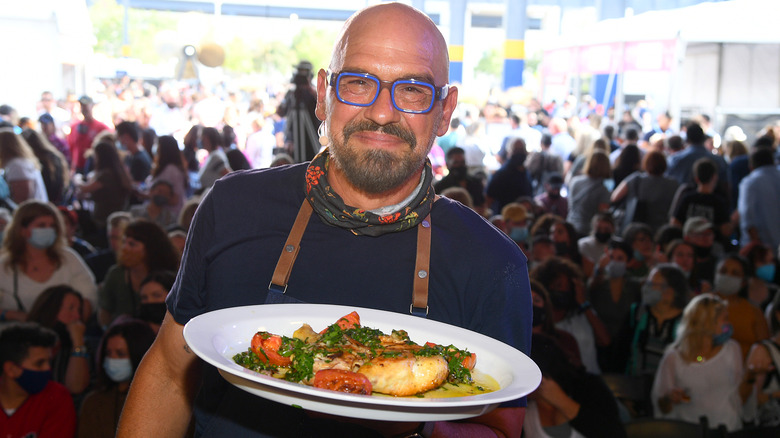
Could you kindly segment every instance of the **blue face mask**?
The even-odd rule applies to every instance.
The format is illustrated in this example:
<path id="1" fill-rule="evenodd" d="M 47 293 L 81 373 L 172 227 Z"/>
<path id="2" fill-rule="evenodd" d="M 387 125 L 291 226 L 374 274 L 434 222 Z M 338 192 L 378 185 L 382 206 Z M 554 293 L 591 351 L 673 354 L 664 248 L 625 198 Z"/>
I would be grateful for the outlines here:
<path id="1" fill-rule="evenodd" d="M 47 385 L 51 378 L 51 370 L 41 371 L 31 370 L 24 367 L 22 375 L 15 379 L 15 380 L 24 391 L 31 395 L 41 392 Z"/>
<path id="2" fill-rule="evenodd" d="M 729 323 L 725 323 L 721 328 L 721 333 L 714 336 L 712 341 L 713 347 L 716 347 L 724 344 L 732 337 L 733 333 L 733 326 Z"/>
<path id="3" fill-rule="evenodd" d="M 513 227 L 510 231 L 510 238 L 517 243 L 526 242 L 528 237 L 529 231 L 527 227 Z"/>
<path id="4" fill-rule="evenodd" d="M 47 227 L 43 228 L 33 228 L 31 232 L 31 236 L 28 241 L 33 247 L 40 249 L 46 249 L 51 247 L 55 242 L 57 238 L 57 234 L 56 230 L 52 227 Z"/>
<path id="5" fill-rule="evenodd" d="M 776 265 L 772 263 L 764 265 L 757 268 L 755 272 L 757 277 L 767 282 L 773 282 L 776 274 Z"/>
<path id="6" fill-rule="evenodd" d="M 119 383 L 128 381 L 132 378 L 133 370 L 132 364 L 129 358 L 125 358 L 115 359 L 106 357 L 103 364 L 105 372 L 112 381 Z"/>
<path id="7" fill-rule="evenodd" d="M 633 252 L 633 256 L 637 261 L 641 262 L 645 261 L 645 256 L 637 250 L 634 250 Z"/>

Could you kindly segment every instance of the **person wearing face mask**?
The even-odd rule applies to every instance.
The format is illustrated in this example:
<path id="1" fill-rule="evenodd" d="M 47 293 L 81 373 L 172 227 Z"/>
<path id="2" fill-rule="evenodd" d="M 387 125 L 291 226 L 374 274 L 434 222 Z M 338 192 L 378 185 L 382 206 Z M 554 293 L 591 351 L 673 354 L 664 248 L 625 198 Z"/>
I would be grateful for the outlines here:
<path id="1" fill-rule="evenodd" d="M 551 213 L 564 218 L 568 215 L 568 201 L 566 197 L 562 196 L 560 192 L 564 181 L 562 175 L 558 172 L 550 172 L 546 177 L 544 184 L 544 192 L 534 197 L 535 203 L 542 209 L 544 213 Z"/>
<path id="2" fill-rule="evenodd" d="M 704 217 L 692 217 L 687 219 L 683 228 L 683 240 L 694 248 L 695 263 L 695 269 L 701 281 L 705 281 L 712 284 L 718 259 L 723 253 L 723 249 L 721 245 L 715 242 L 715 233 L 712 223 Z"/>
<path id="3" fill-rule="evenodd" d="M 529 216 L 525 208 L 520 203 L 510 203 L 505 206 L 501 213 L 503 219 L 507 234 L 526 254 L 529 247 L 528 243 L 529 237 L 529 232 L 528 228 Z"/>
<path id="4" fill-rule="evenodd" d="M 139 293 L 140 297 L 140 306 L 138 314 L 138 318 L 148 323 L 156 333 L 158 331 L 163 320 L 167 309 L 165 304 L 165 300 L 175 281 L 176 273 L 171 271 L 154 271 L 142 282 Z"/>
<path id="5" fill-rule="evenodd" d="M 544 286 L 536 280 L 530 280 L 531 292 L 532 296 L 533 326 L 532 332 L 536 335 L 543 335 L 554 341 L 566 356 L 569 363 L 576 368 L 581 368 L 583 365 L 576 339 L 569 333 L 555 327 L 552 307 L 549 294 Z"/>
<path id="6" fill-rule="evenodd" d="M 673 419 L 699 423 L 701 416 L 705 416 L 712 428 L 722 424 L 731 432 L 742 428 L 742 405 L 748 396 L 755 376 L 750 372 L 743 372 L 743 360 L 738 343 L 731 339 L 732 328 L 726 302 L 712 294 L 702 294 L 692 299 L 684 309 L 676 341 L 666 349 L 657 370 L 651 393 L 656 418 Z"/>
<path id="7" fill-rule="evenodd" d="M 526 148 L 525 140 L 518 138 L 514 138 L 509 145 L 509 159 L 492 176 L 488 182 L 486 189 L 486 204 L 493 212 L 500 212 L 504 206 L 522 196 L 530 196 L 532 193 L 532 188 L 524 163 L 528 154 Z"/>
<path id="8" fill-rule="evenodd" d="M 559 257 L 551 257 L 533 268 L 530 274 L 531 279 L 548 286 L 553 322 L 556 328 L 565 331 L 574 336 L 581 356 L 582 362 L 587 371 L 594 374 L 601 374 L 597 356 L 597 347 L 607 347 L 611 342 L 610 335 L 605 325 L 601 320 L 586 297 L 582 271 L 572 261 Z"/>
<path id="9" fill-rule="evenodd" d="M 747 299 L 749 268 L 748 262 L 742 256 L 731 254 L 725 257 L 718 263 L 713 284 L 713 291 L 727 302 L 729 318 L 733 326 L 733 339 L 738 342 L 741 348 L 743 359 L 747 357 L 750 347 L 755 343 L 770 337 L 770 331 L 766 320 L 761 310 Z"/>
<path id="10" fill-rule="evenodd" d="M 142 205 L 138 205 L 131 207 L 130 214 L 135 218 L 148 220 L 157 224 L 164 229 L 177 223 L 177 219 L 167 207 L 173 203 L 174 195 L 172 184 L 164 180 L 158 180 L 151 187 L 149 193 L 149 200 Z"/>
<path id="11" fill-rule="evenodd" d="M 771 249 L 767 246 L 759 242 L 751 242 L 740 250 L 739 254 L 747 259 L 754 273 L 749 280 L 748 293 L 749 300 L 761 308 L 767 308 L 772 297 L 774 297 L 780 289 L 780 277 L 778 276 L 777 263 Z M 771 310 L 766 313 L 768 320 L 771 320 L 770 316 Z"/>
<path id="12" fill-rule="evenodd" d="M 598 213 L 593 217 L 591 227 L 591 234 L 585 237 L 579 239 L 577 243 L 580 254 L 594 264 L 599 262 L 607 249 L 608 244 L 613 235 L 615 228 L 612 216 L 608 213 Z"/>
<path id="13" fill-rule="evenodd" d="M 571 223 L 564 221 L 557 217 L 552 223 L 549 229 L 549 236 L 555 247 L 555 255 L 569 259 L 577 265 L 581 267 L 586 277 L 589 277 L 593 273 L 594 264 L 587 259 L 583 258 L 579 251 L 577 237 L 577 233 L 574 227 Z"/>
<path id="14" fill-rule="evenodd" d="M 448 174 L 439 181 L 433 185 L 437 194 L 451 187 L 461 187 L 467 190 L 472 199 L 473 207 L 478 213 L 483 214 L 485 209 L 485 204 L 484 187 L 481 179 L 473 176 L 469 175 L 466 160 L 465 149 L 456 146 L 448 150 L 446 155 L 446 159 Z"/>
<path id="15" fill-rule="evenodd" d="M 598 356 L 600 367 L 603 372 L 624 372 L 629 355 L 631 335 L 628 323 L 631 307 L 641 299 L 640 290 L 642 285 L 638 279 L 626 275 L 627 265 L 632 257 L 630 247 L 621 240 L 614 239 L 609 242 L 607 250 L 600 260 L 588 285 L 588 296 L 593 308 L 609 332 L 611 341 L 609 345 L 598 347 Z"/>
<path id="16" fill-rule="evenodd" d="M 82 315 L 90 316 L 98 297 L 94 277 L 82 259 L 66 244 L 64 228 L 60 214 L 52 204 L 31 200 L 23 203 L 15 211 L 12 219 L 6 230 L 0 257 L 0 322 L 8 320 L 25 320 L 36 298 L 47 288 L 63 284 L 69 285 L 85 298 L 85 304 Z"/>
<path id="17" fill-rule="evenodd" d="M 143 321 L 128 319 L 111 326 L 102 337 L 98 353 L 98 371 L 97 388 L 86 396 L 80 408 L 77 437 L 90 438 L 107 438 L 114 437 L 121 412 L 134 374 L 142 358 L 155 339 L 155 332 Z"/>
<path id="18" fill-rule="evenodd" d="M 179 258 L 165 231 L 156 224 L 142 219 L 138 219 L 128 224 L 124 231 L 124 237 L 117 256 L 117 264 L 110 268 L 105 280 L 98 293 L 98 321 L 102 326 L 107 326 L 120 315 L 137 316 L 140 309 L 140 298 L 139 293 L 142 281 L 153 271 L 160 270 L 177 271 Z"/>
<path id="19" fill-rule="evenodd" d="M 645 277 L 656 262 L 655 257 L 655 244 L 653 240 L 653 235 L 650 229 L 646 224 L 635 222 L 628 225 L 623 231 L 623 239 L 630 248 L 632 258 L 627 266 L 627 272 L 629 276 L 640 278 Z"/>
<path id="20" fill-rule="evenodd" d="M 83 299 L 80 293 L 67 285 L 62 285 L 49 288 L 42 292 L 31 308 L 28 317 L 28 321 L 35 322 L 53 330 L 58 334 L 59 343 L 52 360 L 52 380 L 64 384 L 74 396 L 81 394 L 86 390 L 90 382 L 90 356 L 85 334 L 86 328 L 81 312 L 83 305 Z"/>
<path id="21" fill-rule="evenodd" d="M 659 264 L 650 273 L 642 286 L 641 295 L 641 301 L 632 305 L 629 321 L 632 332 L 631 353 L 627 369 L 629 375 L 642 376 L 652 379 L 666 347 L 674 341 L 683 310 L 688 300 L 689 291 L 686 278 L 681 269 L 673 264 Z"/>
<path id="22" fill-rule="evenodd" d="M 755 344 L 751 347 L 746 363 L 747 369 L 753 371 L 756 378 L 751 396 L 753 403 L 746 405 L 756 409 L 748 409 L 745 417 L 748 419 L 752 417 L 758 426 L 767 427 L 780 427 L 780 294 L 776 294 L 769 307 L 769 320 L 772 331 L 772 337 Z"/>
<path id="23" fill-rule="evenodd" d="M 51 330 L 34 323 L 15 323 L 4 328 L 0 333 L 0 393 L 0 402 L 4 411 L 0 416 L 0 430 L 5 437 L 54 437 L 73 438 L 76 430 L 76 412 L 69 392 L 64 386 L 51 380 L 51 370 L 50 359 L 57 340 L 57 335 Z"/>

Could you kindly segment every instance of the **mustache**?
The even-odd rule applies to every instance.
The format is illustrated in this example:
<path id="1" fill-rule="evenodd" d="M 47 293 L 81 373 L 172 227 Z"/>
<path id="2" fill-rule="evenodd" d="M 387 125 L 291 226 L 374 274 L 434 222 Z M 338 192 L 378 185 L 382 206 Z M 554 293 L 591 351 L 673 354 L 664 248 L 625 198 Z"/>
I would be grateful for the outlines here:
<path id="1" fill-rule="evenodd" d="M 344 143 L 347 143 L 351 135 L 358 132 L 379 132 L 395 136 L 402 139 L 410 145 L 411 149 L 415 149 L 417 144 L 416 135 L 412 132 L 405 129 L 398 124 L 380 125 L 370 120 L 362 120 L 347 124 L 343 130 Z"/>

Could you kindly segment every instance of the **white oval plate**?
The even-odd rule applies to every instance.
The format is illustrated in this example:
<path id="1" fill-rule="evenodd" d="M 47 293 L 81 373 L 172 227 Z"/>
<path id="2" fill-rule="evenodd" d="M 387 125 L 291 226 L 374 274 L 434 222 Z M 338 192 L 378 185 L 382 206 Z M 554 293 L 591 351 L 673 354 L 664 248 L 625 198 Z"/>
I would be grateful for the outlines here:
<path id="1" fill-rule="evenodd" d="M 396 421 L 442 421 L 474 417 L 490 411 L 503 402 L 517 399 L 531 393 L 541 382 L 541 371 L 530 358 L 518 350 L 492 338 L 458 327 L 409 315 L 349 306 L 306 304 L 268 304 L 223 309 L 203 314 L 192 319 L 184 326 L 184 337 L 190 348 L 203 360 L 216 367 L 227 381 L 239 388 L 269 400 L 322 413 L 365 419 Z M 231 357 L 248 349 L 256 331 L 265 331 L 289 337 L 306 322 L 316 331 L 320 331 L 351 311 L 358 311 L 362 325 L 389 333 L 394 329 L 406 330 L 412 341 L 421 344 L 428 342 L 447 345 L 451 344 L 477 354 L 477 370 L 494 378 L 500 386 L 499 390 L 489 393 L 455 398 L 428 398 L 355 395 L 316 388 L 259 374 L 235 363 Z"/>

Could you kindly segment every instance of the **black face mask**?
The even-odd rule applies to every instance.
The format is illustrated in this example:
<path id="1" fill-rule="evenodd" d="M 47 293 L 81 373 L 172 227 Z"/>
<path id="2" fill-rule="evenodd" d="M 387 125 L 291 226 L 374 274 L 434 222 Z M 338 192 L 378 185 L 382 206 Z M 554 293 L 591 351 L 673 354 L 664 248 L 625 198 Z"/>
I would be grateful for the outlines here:
<path id="1" fill-rule="evenodd" d="M 704 247 L 696 245 L 693 245 L 693 247 L 695 254 L 697 258 L 705 258 L 709 256 L 711 251 L 711 247 Z"/>
<path id="2" fill-rule="evenodd" d="M 537 327 L 543 324 L 546 320 L 547 315 L 545 310 L 546 309 L 542 307 L 532 306 L 533 323 L 533 327 Z"/>
<path id="3" fill-rule="evenodd" d="M 449 170 L 449 174 L 453 176 L 454 178 L 461 179 L 465 178 L 467 175 L 467 168 L 465 167 L 454 167 Z"/>
<path id="4" fill-rule="evenodd" d="M 594 236 L 597 241 L 602 244 L 606 243 L 610 240 L 611 234 L 612 233 L 606 232 L 596 232 Z"/>
<path id="5" fill-rule="evenodd" d="M 569 290 L 565 290 L 563 291 L 550 291 L 550 296 L 551 302 L 556 309 L 565 310 L 569 310 L 577 307 L 577 302 L 573 291 Z"/>
<path id="6" fill-rule="evenodd" d="M 139 310 L 138 318 L 145 321 L 157 324 L 161 324 L 165 316 L 167 309 L 166 305 L 163 301 L 163 303 L 146 303 L 140 305 Z"/>
<path id="7" fill-rule="evenodd" d="M 567 243 L 565 242 L 556 242 L 554 243 L 556 255 L 561 256 L 565 256 L 569 254 L 569 248 Z"/>

